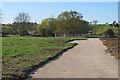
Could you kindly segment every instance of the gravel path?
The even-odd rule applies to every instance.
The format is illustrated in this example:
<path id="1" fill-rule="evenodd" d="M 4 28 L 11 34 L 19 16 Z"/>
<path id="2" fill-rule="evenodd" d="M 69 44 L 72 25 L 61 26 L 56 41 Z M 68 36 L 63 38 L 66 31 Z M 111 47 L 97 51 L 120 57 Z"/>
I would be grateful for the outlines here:
<path id="1" fill-rule="evenodd" d="M 74 42 L 78 43 L 78 45 L 64 53 L 61 57 L 56 60 L 52 61 L 41 68 L 39 68 L 33 71 L 29 76 L 29 77 L 31 76 L 33 78 L 117 78 L 118 76 L 118 61 L 114 59 L 114 58 L 109 55 L 104 51 L 106 48 L 98 38 L 90 38 L 92 39 L 84 40 L 78 40 L 71 42 L 74 43 Z"/>

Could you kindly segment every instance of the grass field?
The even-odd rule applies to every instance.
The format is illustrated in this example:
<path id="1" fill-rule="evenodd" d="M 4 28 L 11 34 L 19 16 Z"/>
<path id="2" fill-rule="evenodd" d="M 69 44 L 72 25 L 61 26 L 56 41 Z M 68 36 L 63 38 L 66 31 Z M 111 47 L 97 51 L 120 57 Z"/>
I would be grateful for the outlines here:
<path id="1" fill-rule="evenodd" d="M 51 57 L 55 56 L 59 53 L 66 49 L 74 46 L 75 44 L 71 43 L 67 43 L 68 41 L 76 39 L 84 40 L 87 38 L 61 38 L 57 37 L 59 38 L 47 37 L 49 38 L 43 37 L 23 37 L 15 36 L 12 36 L 8 37 L 3 37 L 2 40 L 2 72 L 3 78 L 26 78 L 26 75 L 36 67 L 37 67 L 41 64 L 40 63 L 46 60 Z"/>

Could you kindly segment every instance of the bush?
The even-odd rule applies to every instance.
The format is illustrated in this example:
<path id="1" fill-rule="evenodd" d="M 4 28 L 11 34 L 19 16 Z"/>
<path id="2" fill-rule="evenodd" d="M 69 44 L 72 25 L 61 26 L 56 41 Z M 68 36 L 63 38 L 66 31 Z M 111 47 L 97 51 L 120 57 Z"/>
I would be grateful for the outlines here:
<path id="1" fill-rule="evenodd" d="M 5 36 L 12 33 L 12 31 L 11 26 L 5 25 L 6 26 L 2 26 L 2 36 Z"/>
<path id="2" fill-rule="evenodd" d="M 108 29 L 104 34 L 109 36 L 109 38 L 113 38 L 115 34 L 113 30 L 112 29 Z"/>

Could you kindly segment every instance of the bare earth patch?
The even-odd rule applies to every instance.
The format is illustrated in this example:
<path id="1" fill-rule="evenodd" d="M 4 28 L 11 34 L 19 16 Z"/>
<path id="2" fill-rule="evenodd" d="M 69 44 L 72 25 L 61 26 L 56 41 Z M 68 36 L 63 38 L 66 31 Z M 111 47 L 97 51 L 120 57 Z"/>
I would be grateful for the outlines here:
<path id="1" fill-rule="evenodd" d="M 120 53 L 119 48 L 120 50 L 119 46 L 120 48 L 120 40 L 119 42 L 118 38 L 102 38 L 104 39 L 100 39 L 107 48 L 106 51 L 108 53 L 112 56 L 113 56 L 117 59 L 120 59 Z"/>

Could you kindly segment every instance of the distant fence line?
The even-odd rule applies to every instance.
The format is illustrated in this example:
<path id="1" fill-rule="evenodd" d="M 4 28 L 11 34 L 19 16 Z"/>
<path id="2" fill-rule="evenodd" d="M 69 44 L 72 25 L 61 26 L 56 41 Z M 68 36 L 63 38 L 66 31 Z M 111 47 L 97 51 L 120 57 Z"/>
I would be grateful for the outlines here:
<path id="1" fill-rule="evenodd" d="M 106 37 L 106 35 L 102 34 L 96 35 L 98 34 L 55 34 L 55 37 Z"/>

